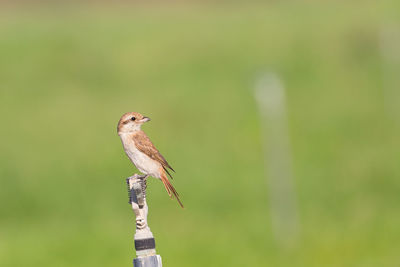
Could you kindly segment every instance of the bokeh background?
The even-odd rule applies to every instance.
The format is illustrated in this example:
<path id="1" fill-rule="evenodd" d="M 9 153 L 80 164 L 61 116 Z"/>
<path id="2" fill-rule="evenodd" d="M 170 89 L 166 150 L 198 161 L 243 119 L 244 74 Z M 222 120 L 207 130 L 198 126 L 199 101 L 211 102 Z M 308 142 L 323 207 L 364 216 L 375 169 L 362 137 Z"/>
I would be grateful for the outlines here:
<path id="1" fill-rule="evenodd" d="M 137 171 L 124 154 L 116 129 L 117 120 L 125 112 L 138 111 L 153 119 L 143 128 L 177 172 L 173 181 L 186 207 L 183 211 L 175 201 L 169 199 L 161 183 L 153 179 L 149 182 L 148 199 L 150 207 L 149 222 L 165 266 L 400 266 L 399 248 L 400 236 L 400 144 L 399 79 L 400 75 L 399 50 L 395 36 L 399 31 L 400 1 L 252 1 L 188 2 L 112 3 L 91 1 L 83 3 L 52 2 L 16 4 L 9 1 L 0 3 L 0 266 L 130 266 L 133 256 L 134 215 L 127 201 L 125 178 Z M 268 169 L 268 127 L 264 127 L 254 90 L 258 77 L 265 72 L 273 72 L 279 76 L 285 88 L 287 125 L 292 167 L 293 197 L 298 214 L 296 233 L 290 242 L 282 242 L 272 226 Z"/>

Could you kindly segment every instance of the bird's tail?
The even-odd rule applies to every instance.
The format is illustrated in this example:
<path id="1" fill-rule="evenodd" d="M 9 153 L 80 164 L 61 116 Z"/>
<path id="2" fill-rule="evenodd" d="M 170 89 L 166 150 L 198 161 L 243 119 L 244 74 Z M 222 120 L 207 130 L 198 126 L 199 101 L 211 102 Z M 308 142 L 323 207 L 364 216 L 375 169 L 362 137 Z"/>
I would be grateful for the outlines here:
<path id="1" fill-rule="evenodd" d="M 178 192 L 176 190 L 168 179 L 164 170 L 162 168 L 161 171 L 161 180 L 163 183 L 167 192 L 172 199 L 172 193 L 176 199 L 181 207 L 184 208 L 184 207 L 181 201 L 180 201 Z"/>

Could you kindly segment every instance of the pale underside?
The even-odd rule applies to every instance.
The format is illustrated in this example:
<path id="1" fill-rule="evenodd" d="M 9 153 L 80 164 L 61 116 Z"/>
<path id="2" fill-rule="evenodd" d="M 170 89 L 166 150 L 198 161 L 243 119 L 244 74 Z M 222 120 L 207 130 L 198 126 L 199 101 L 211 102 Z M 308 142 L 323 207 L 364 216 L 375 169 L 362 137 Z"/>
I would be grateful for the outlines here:
<path id="1" fill-rule="evenodd" d="M 161 178 L 160 168 L 161 170 L 162 166 L 160 163 L 152 159 L 144 153 L 137 149 L 133 138 L 131 134 L 127 133 L 121 133 L 120 136 L 125 152 L 127 155 L 137 168 L 138 170 L 144 174 L 152 176 L 156 178 Z"/>

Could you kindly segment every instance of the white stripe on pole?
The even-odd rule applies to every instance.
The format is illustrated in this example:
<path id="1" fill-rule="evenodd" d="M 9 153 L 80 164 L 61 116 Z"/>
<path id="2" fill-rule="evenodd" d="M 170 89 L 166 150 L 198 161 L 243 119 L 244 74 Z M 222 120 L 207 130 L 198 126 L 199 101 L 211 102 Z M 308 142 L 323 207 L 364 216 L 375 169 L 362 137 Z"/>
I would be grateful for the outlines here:
<path id="1" fill-rule="evenodd" d="M 400 119 L 400 23 L 394 23 L 388 25 L 382 26 L 380 33 L 380 49 L 383 60 L 382 67 L 383 74 L 384 92 L 384 105 L 387 115 L 391 117 L 396 119 Z"/>
<path id="2" fill-rule="evenodd" d="M 284 87 L 279 77 L 274 73 L 266 73 L 257 80 L 255 91 L 255 95 L 259 108 L 261 116 L 261 122 L 263 129 L 263 138 L 265 158 L 265 166 L 268 184 L 268 188 L 269 200 L 273 232 L 276 239 L 284 247 L 295 245 L 299 232 L 299 223 L 293 173 L 292 170 L 292 157 L 289 137 L 285 91 Z"/>

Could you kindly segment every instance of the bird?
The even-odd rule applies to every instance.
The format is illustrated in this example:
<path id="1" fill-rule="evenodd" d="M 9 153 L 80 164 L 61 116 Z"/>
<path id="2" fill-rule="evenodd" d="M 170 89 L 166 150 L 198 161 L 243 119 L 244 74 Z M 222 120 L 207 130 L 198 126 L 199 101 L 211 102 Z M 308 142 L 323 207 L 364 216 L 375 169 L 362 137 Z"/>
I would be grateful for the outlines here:
<path id="1" fill-rule="evenodd" d="M 138 170 L 144 174 L 144 180 L 151 176 L 161 180 L 168 194 L 171 198 L 175 197 L 181 207 L 184 208 L 178 193 L 169 180 L 167 175 L 172 178 L 170 171 L 176 172 L 174 170 L 153 144 L 149 138 L 141 128 L 143 123 L 150 121 L 151 119 L 137 112 L 130 112 L 123 114 L 118 123 L 117 132 L 121 140 L 125 153 Z"/>

